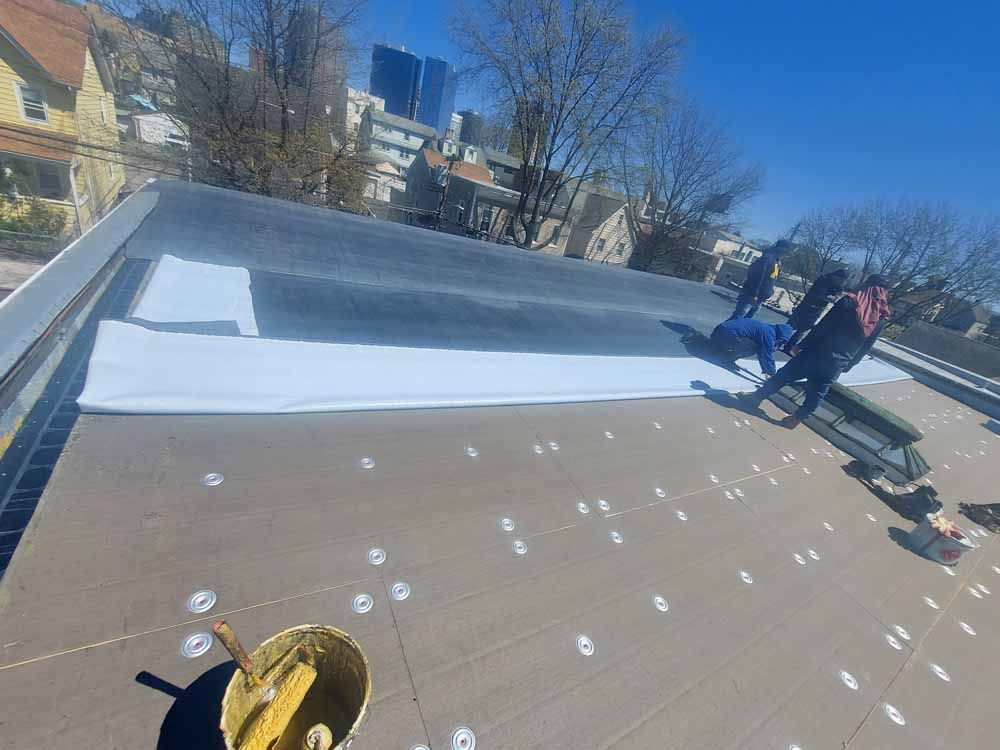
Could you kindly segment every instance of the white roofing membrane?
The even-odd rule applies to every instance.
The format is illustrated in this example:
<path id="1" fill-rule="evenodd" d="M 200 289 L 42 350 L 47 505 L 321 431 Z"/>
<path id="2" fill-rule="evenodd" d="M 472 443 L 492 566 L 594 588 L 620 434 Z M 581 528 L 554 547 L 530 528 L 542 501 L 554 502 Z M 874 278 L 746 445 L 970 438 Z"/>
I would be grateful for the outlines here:
<path id="1" fill-rule="evenodd" d="M 155 331 L 120 321 L 105 321 L 100 324 L 84 389 L 77 402 L 89 412 L 175 414 L 269 414 L 602 401 L 698 395 L 708 390 L 732 392 L 747 390 L 756 385 L 748 378 L 693 357 L 590 356 L 399 347 L 230 337 Z M 909 374 L 871 357 L 840 378 L 843 385 L 866 385 L 908 379 Z M 742 365 L 759 376 L 757 361 L 746 360 Z"/>
<path id="2" fill-rule="evenodd" d="M 166 254 L 158 260 L 156 267 L 133 312 L 133 317 L 153 322 L 196 322 L 235 321 L 241 334 L 245 336 L 255 336 L 259 334 L 252 301 L 249 271 L 244 268 L 188 261 Z"/>

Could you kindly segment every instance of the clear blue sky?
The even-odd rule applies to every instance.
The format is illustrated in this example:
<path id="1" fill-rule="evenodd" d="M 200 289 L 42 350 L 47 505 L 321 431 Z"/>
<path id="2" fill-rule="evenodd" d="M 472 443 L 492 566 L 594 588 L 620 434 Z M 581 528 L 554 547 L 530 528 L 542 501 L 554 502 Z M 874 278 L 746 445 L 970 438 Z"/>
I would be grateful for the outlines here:
<path id="1" fill-rule="evenodd" d="M 1000 215 L 1000 2 L 909 0 L 823 3 L 812 0 L 680 0 L 669 2 L 656 1 L 634 5 L 643 24 L 670 20 L 688 39 L 678 83 L 686 92 L 726 125 L 733 140 L 768 171 L 765 192 L 746 208 L 749 235 L 773 238 L 792 225 L 801 213 L 820 207 L 881 196 L 948 202 L 971 214 Z M 456 59 L 447 24 L 455 6 L 453 0 L 370 0 L 364 30 L 367 38 L 405 45 L 417 54 Z M 459 89 L 458 108 L 483 104 L 478 92 Z"/>

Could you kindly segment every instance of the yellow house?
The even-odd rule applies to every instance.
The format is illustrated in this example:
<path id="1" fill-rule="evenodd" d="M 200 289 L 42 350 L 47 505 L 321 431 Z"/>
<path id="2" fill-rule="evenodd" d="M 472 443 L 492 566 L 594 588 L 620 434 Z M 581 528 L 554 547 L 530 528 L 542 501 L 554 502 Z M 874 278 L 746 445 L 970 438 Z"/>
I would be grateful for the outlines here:
<path id="1" fill-rule="evenodd" d="M 18 175 L 18 191 L 0 197 L 0 214 L 7 215 L 25 210 L 27 192 L 66 212 L 65 233 L 78 233 L 86 230 L 114 206 L 126 181 L 120 157 L 113 84 L 90 21 L 80 8 L 55 0 L 0 0 L 0 167 Z"/>

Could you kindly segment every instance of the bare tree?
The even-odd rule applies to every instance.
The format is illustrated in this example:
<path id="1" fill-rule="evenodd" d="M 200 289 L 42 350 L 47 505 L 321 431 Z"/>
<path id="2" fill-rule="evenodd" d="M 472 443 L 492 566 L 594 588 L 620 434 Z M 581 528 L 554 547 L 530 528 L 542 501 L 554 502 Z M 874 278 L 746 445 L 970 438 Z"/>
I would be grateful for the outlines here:
<path id="1" fill-rule="evenodd" d="M 798 247 L 783 263 L 786 269 L 799 275 L 808 288 L 819 276 L 827 272 L 846 265 L 848 253 L 852 250 L 857 211 L 844 205 L 830 209 L 816 210 L 802 217 L 796 225 L 795 240 Z"/>
<path id="2" fill-rule="evenodd" d="M 188 125 L 192 147 L 185 166 L 194 179 L 263 194 L 320 204 L 349 205 L 359 201 L 363 174 L 345 137 L 330 138 L 342 125 L 337 119 L 340 92 L 346 75 L 347 32 L 356 19 L 362 0 L 106 0 L 104 4 L 120 21 L 117 44 L 134 61 L 133 65 L 167 90 L 174 114 Z"/>
<path id="3" fill-rule="evenodd" d="M 971 219 L 946 206 L 901 201 L 897 203 L 875 200 L 859 206 L 817 212 L 803 218 L 802 239 L 812 236 L 816 246 L 834 247 L 841 258 L 856 261 L 862 278 L 877 272 L 886 277 L 891 285 L 890 299 L 896 322 L 913 320 L 941 310 L 945 316 L 967 306 L 1000 302 L 1000 221 Z"/>
<path id="4" fill-rule="evenodd" d="M 636 245 L 631 265 L 645 271 L 658 259 L 687 248 L 692 238 L 702 231 L 709 222 L 717 226 L 731 227 L 738 209 L 761 190 L 763 175 L 760 166 L 746 164 L 740 150 L 731 143 L 723 129 L 713 124 L 692 103 L 667 99 L 643 117 L 641 125 L 619 144 L 619 165 L 620 179 L 631 206 L 630 218 L 634 223 Z"/>
<path id="5" fill-rule="evenodd" d="M 650 94 L 663 88 L 673 71 L 680 44 L 679 36 L 665 27 L 637 37 L 632 31 L 633 20 L 623 0 L 484 0 L 475 9 L 463 8 L 453 21 L 454 39 L 496 106 L 512 115 L 513 154 L 521 160 L 518 206 L 514 212 L 516 242 L 524 247 L 537 247 L 550 239 L 537 237 L 541 225 L 558 209 L 557 218 L 563 217 L 571 209 L 582 180 L 589 176 L 595 162 L 607 153 L 613 137 L 634 125 L 638 115 L 645 110 Z"/>

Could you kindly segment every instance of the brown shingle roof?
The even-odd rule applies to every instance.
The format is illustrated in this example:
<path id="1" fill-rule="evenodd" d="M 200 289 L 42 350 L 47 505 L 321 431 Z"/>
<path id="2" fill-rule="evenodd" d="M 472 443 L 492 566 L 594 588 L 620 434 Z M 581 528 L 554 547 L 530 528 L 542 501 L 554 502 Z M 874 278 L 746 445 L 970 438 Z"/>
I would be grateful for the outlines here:
<path id="1" fill-rule="evenodd" d="M 51 79 L 78 89 L 82 87 L 85 62 L 89 36 L 89 22 L 82 9 L 51 0 L 0 0 L 0 31 L 23 53 L 27 55 L 30 62 L 40 67 Z"/>
<path id="2" fill-rule="evenodd" d="M 451 169 L 452 174 L 461 176 L 490 186 L 494 186 L 492 175 L 485 167 L 456 159 Z M 448 159 L 439 152 L 423 148 L 422 152 L 429 167 L 447 165 Z"/>
<path id="3" fill-rule="evenodd" d="M 0 152 L 33 157 L 66 163 L 70 163 L 73 157 L 74 144 L 71 136 L 33 128 L 3 124 L 0 128 Z"/>

